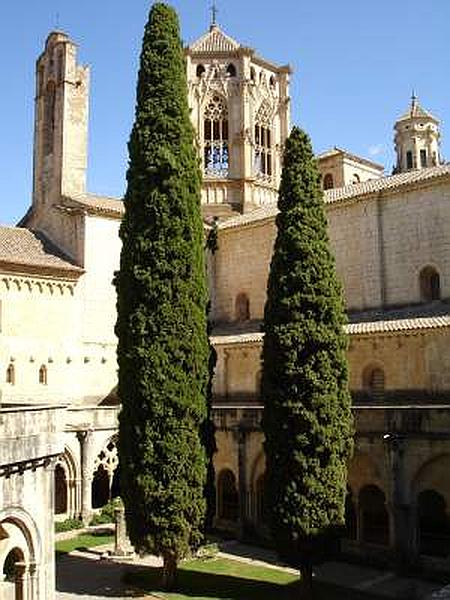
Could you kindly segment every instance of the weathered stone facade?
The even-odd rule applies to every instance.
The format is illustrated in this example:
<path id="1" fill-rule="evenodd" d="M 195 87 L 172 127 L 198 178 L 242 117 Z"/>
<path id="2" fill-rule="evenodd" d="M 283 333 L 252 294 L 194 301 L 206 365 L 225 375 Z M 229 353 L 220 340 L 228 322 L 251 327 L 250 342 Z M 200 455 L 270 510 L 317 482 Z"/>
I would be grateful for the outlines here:
<path id="1" fill-rule="evenodd" d="M 447 565 L 442 545 L 449 535 L 450 489 L 445 475 L 450 455 L 449 391 L 450 337 L 450 248 L 445 235 L 450 226 L 450 165 L 439 164 L 384 177 L 380 166 L 336 148 L 318 158 L 324 182 L 329 233 L 348 308 L 350 383 L 357 427 L 356 453 L 349 467 L 347 550 L 387 557 L 395 551 L 410 560 Z M 88 70 L 76 63 L 76 46 L 62 33 L 51 33 L 38 63 L 35 136 L 35 174 L 32 206 L 18 228 L 0 227 L 0 369 L 3 374 L 1 404 L 68 405 L 58 422 L 64 432 L 53 474 L 57 518 L 81 516 L 87 522 L 93 511 L 119 492 L 116 437 L 119 405 L 116 391 L 115 291 L 111 281 L 119 264 L 120 244 L 118 230 L 124 206 L 120 200 L 92 195 L 86 191 Z M 289 68 L 274 66 L 229 37 L 216 26 L 186 50 L 190 103 L 204 175 L 202 203 L 206 221 L 219 216 L 217 253 L 207 256 L 214 328 L 212 340 L 219 354 L 213 388 L 218 450 L 215 459 L 218 495 L 216 525 L 236 532 L 265 534 L 263 437 L 260 428 L 261 327 L 270 261 L 275 236 L 276 194 L 280 176 L 282 148 L 289 130 Z M 50 487 L 42 485 L 39 497 L 45 507 L 51 507 Z M 14 502 L 26 507 L 28 500 L 25 486 Z M 326 174 L 332 174 L 332 186 L 325 185 Z"/>

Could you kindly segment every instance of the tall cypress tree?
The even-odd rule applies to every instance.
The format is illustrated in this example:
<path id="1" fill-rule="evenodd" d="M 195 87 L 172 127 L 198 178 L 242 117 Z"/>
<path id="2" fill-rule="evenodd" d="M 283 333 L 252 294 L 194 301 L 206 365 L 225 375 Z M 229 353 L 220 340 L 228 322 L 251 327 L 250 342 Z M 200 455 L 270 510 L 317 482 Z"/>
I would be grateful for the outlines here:
<path id="1" fill-rule="evenodd" d="M 283 558 L 300 569 L 302 577 L 302 598 L 312 597 L 312 566 L 322 558 L 337 530 L 344 522 L 347 462 L 351 453 L 353 428 L 350 397 L 347 386 L 346 339 L 343 328 L 345 320 L 341 289 L 336 274 L 334 259 L 330 252 L 320 179 L 308 135 L 294 127 L 286 144 L 278 205 L 277 234 L 269 276 L 264 328 L 262 394 L 264 402 L 263 426 L 267 464 L 267 496 L 273 536 L 279 553 Z"/>
<path id="2" fill-rule="evenodd" d="M 120 231 L 122 246 L 120 270 L 116 277 L 118 317 L 116 327 L 118 339 L 119 393 L 122 404 L 119 427 L 119 445 L 122 491 L 130 538 L 137 551 L 160 554 L 164 560 L 164 579 L 167 588 L 173 584 L 178 561 L 200 542 L 206 507 L 204 495 L 206 481 L 207 463 L 203 439 L 207 414 L 206 399 L 208 380 L 207 296 L 200 203 L 201 177 L 188 110 L 185 66 L 177 16 L 173 9 L 162 3 L 155 3 L 151 9 L 144 34 L 138 79 L 135 120 L 129 143 L 129 163 L 125 200 L 125 214 Z"/>

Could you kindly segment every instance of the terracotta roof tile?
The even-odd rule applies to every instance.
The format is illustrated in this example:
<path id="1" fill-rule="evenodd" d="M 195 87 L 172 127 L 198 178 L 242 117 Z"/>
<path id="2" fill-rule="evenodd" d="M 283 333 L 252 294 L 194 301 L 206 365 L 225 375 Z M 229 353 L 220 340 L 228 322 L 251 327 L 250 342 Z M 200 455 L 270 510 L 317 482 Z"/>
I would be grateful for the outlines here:
<path id="1" fill-rule="evenodd" d="M 203 53 L 226 52 L 231 52 L 240 48 L 240 44 L 232 38 L 225 34 L 218 25 L 213 25 L 208 32 L 192 44 L 188 49 L 193 52 Z"/>
<path id="2" fill-rule="evenodd" d="M 346 332 L 351 336 L 367 335 L 381 333 L 410 332 L 446 328 L 450 327 L 450 306 L 443 303 L 434 303 L 427 305 L 423 305 L 396 310 L 380 311 L 370 311 L 352 314 L 349 318 L 349 322 L 345 327 Z M 261 329 L 262 321 L 253 321 L 239 324 L 235 323 L 222 324 L 215 327 L 212 333 L 211 341 L 215 345 L 250 344 L 262 342 L 263 336 Z"/>
<path id="3" fill-rule="evenodd" d="M 97 214 L 107 215 L 119 218 L 124 214 L 125 208 L 122 200 L 116 198 L 91 194 L 86 194 L 86 195 L 73 198 L 67 197 L 63 199 L 63 206 L 68 207 L 80 208 L 85 210 L 90 213 Z"/>
<path id="4" fill-rule="evenodd" d="M 79 267 L 71 262 L 69 258 L 43 235 L 24 228 L 16 227 L 0 226 L 0 263 L 19 266 L 29 269 L 30 268 L 70 271 L 80 274 L 84 271 Z"/>
<path id="5" fill-rule="evenodd" d="M 349 185 L 344 187 L 331 189 L 324 192 L 324 200 L 325 204 L 330 205 L 349 200 L 362 198 L 371 194 L 397 190 L 410 185 L 446 177 L 450 179 L 450 162 L 440 166 L 410 171 L 397 174 L 392 176 L 379 178 L 356 184 Z M 242 215 L 226 220 L 219 224 L 219 229 L 224 230 L 247 225 L 268 219 L 274 218 L 278 212 L 277 205 L 271 204 Z"/>

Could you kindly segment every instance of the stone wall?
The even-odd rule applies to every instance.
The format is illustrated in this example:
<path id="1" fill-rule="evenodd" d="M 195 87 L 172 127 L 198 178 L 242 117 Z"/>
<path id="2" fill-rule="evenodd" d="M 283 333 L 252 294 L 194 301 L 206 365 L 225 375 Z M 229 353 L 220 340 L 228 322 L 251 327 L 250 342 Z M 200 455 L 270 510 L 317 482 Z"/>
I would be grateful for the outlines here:
<path id="1" fill-rule="evenodd" d="M 54 561 L 53 490 L 53 470 L 55 458 L 63 449 L 61 430 L 64 422 L 64 411 L 59 407 L 2 407 L 0 412 L 0 565 L 2 574 L 5 560 L 10 553 L 14 552 L 20 564 L 16 566 L 16 579 L 27 600 L 53 600 L 55 584 Z"/>

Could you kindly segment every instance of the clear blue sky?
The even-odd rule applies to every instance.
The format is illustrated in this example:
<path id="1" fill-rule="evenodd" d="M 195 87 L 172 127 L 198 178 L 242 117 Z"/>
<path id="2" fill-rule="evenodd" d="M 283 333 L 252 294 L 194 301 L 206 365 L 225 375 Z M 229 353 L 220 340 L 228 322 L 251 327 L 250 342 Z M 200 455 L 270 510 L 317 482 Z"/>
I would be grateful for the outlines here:
<path id="1" fill-rule="evenodd" d="M 219 23 L 227 33 L 242 43 L 255 48 L 263 57 L 282 64 L 289 62 L 294 69 L 291 91 L 294 121 L 310 132 L 316 152 L 336 145 L 385 164 L 389 173 L 393 164 L 392 126 L 397 116 L 406 109 L 413 86 L 424 107 L 442 119 L 443 155 L 450 160 L 450 0 L 339 0 L 218 0 Z M 0 99 L 0 161 L 1 167 L 0 222 L 13 224 L 23 215 L 30 202 L 32 182 L 32 153 L 34 66 L 49 31 L 54 28 L 58 12 L 60 25 L 79 45 L 80 60 L 91 65 L 91 87 L 88 191 L 116 196 L 123 195 L 127 157 L 126 145 L 133 118 L 137 63 L 143 29 L 151 2 L 141 0 L 0 0 L 0 71 L 2 79 Z M 209 0 L 175 0 L 171 3 L 179 11 L 184 42 L 191 42 L 208 30 L 209 18 Z"/>

